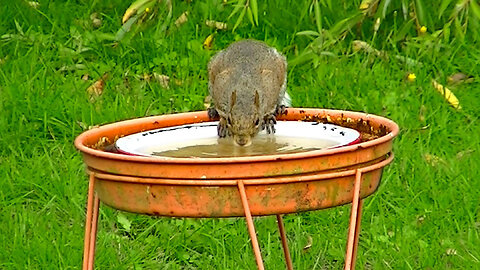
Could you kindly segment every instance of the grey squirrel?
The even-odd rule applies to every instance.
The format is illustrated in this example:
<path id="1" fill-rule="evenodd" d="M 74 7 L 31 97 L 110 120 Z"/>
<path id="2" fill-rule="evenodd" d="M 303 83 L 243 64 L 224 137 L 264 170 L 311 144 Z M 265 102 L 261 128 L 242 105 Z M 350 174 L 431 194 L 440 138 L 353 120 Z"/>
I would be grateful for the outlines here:
<path id="1" fill-rule="evenodd" d="M 214 106 L 208 111 L 211 117 L 219 116 L 218 133 L 219 137 L 232 136 L 236 144 L 242 146 L 248 146 L 255 135 L 261 130 L 266 129 L 267 133 L 274 133 L 276 120 L 275 115 L 283 113 L 285 106 L 280 103 L 285 96 L 287 63 L 285 58 L 273 48 L 259 41 L 251 40 L 243 40 L 231 44 L 228 48 L 217 53 L 210 61 L 208 65 L 209 90 Z"/>

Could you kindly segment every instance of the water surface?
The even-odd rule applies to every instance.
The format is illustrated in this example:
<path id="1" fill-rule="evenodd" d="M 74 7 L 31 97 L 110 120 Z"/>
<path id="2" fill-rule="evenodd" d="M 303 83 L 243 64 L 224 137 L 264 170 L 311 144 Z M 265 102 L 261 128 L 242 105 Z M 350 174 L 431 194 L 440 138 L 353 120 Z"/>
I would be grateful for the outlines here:
<path id="1" fill-rule="evenodd" d="M 247 146 L 238 146 L 234 144 L 233 139 L 229 138 L 208 138 L 193 140 L 186 143 L 184 142 L 176 144 L 150 146 L 140 150 L 141 152 L 148 153 L 155 156 L 180 157 L 189 158 L 201 158 L 236 157 L 280 154 L 306 152 L 313 150 L 317 150 L 331 147 L 339 143 L 332 140 L 291 137 L 272 135 L 260 134 L 253 139 L 251 145 Z"/>

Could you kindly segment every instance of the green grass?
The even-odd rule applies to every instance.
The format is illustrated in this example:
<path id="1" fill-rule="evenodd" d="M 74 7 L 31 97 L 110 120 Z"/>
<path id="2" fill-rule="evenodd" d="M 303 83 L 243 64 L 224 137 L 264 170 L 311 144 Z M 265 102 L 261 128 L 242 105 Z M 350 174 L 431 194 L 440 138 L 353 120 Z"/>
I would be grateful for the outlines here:
<path id="1" fill-rule="evenodd" d="M 259 5 L 259 27 L 253 27 L 245 20 L 236 31 L 217 31 L 212 50 L 202 49 L 203 40 L 214 31 L 204 26 L 204 19 L 225 19 L 232 10 L 212 0 L 204 4 L 200 1 L 173 3 L 173 19 L 188 9 L 190 15 L 187 23 L 177 30 L 172 22 L 167 32 L 158 31 L 163 21 L 154 19 L 146 30 L 113 47 L 111 38 L 121 26 L 120 20 L 129 3 L 110 1 L 42 1 L 38 9 L 31 8 L 23 0 L 0 5 L 0 169 L 0 269 L 80 269 L 82 260 L 87 181 L 81 157 L 72 142 L 86 127 L 137 117 L 204 109 L 203 100 L 207 92 L 206 66 L 210 57 L 236 39 L 249 37 L 263 40 L 283 51 L 291 61 L 310 41 L 308 37 L 294 35 L 297 31 L 316 28 L 307 2 L 292 8 L 279 1 Z M 391 57 L 387 60 L 360 53 L 353 53 L 349 43 L 354 39 L 368 38 L 366 23 L 362 33 L 352 32 L 333 46 L 327 48 L 334 56 L 316 57 L 317 67 L 310 63 L 289 67 L 288 86 L 295 107 L 333 108 L 367 112 L 385 116 L 397 122 L 402 129 L 394 144 L 396 159 L 385 169 L 379 191 L 365 201 L 357 265 L 357 269 L 476 269 L 480 267 L 480 95 L 478 82 L 480 50 L 468 36 L 463 40 L 437 40 L 429 35 L 393 43 L 388 37 L 389 31 L 381 29 L 372 44 L 392 55 L 407 56 L 422 62 L 424 66 L 407 66 Z M 101 206 L 95 266 L 99 269 L 255 269 L 255 264 L 244 219 L 180 219 L 156 218 L 127 213 Z M 285 216 L 285 223 L 295 269 L 340 269 L 343 265 L 350 206 Z M 274 216 L 254 219 L 267 269 L 284 269 L 283 257 Z M 453 109 L 431 85 L 432 77 L 445 84 L 447 76 L 459 71 L 475 76 L 474 82 L 450 87 L 460 101 L 463 110 Z M 109 74 L 103 94 L 92 103 L 85 89 L 105 73 Z M 137 79 L 144 74 L 153 72 L 171 77 L 170 89 L 164 89 L 157 82 Z M 100 29 L 93 29 L 89 15 L 97 11 L 103 19 Z M 330 10 L 323 26 L 330 27 L 337 19 Z M 406 72 L 414 72 L 418 78 L 412 84 L 405 80 Z M 302 250 L 312 237 L 311 249 Z M 76 63 L 84 65 L 82 69 L 75 68 Z"/>

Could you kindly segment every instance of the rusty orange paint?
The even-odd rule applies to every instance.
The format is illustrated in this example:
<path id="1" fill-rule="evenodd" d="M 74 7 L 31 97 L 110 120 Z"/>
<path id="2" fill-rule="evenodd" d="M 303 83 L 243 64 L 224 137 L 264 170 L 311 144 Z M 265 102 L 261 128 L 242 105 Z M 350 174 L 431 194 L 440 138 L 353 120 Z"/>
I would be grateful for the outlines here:
<path id="1" fill-rule="evenodd" d="M 132 212 L 163 216 L 190 217 L 218 217 L 245 216 L 238 188 L 239 179 L 243 183 L 252 215 L 270 215 L 322 209 L 352 202 L 352 196 L 356 170 L 363 169 L 360 197 L 364 198 L 375 192 L 379 184 L 383 168 L 393 160 L 392 140 L 398 133 L 398 126 L 391 120 L 378 116 L 355 112 L 317 109 L 302 109 L 288 108 L 288 114 L 278 120 L 295 121 L 311 118 L 327 117 L 332 118 L 347 117 L 352 121 L 365 120 L 374 128 L 387 130 L 386 134 L 375 139 L 357 144 L 338 148 L 300 153 L 275 155 L 226 158 L 173 158 L 132 156 L 102 151 L 91 147 L 104 137 L 113 142 L 116 138 L 143 131 L 171 126 L 210 121 L 206 111 L 149 117 L 118 122 L 92 129 L 81 134 L 75 141 L 76 147 L 81 151 L 89 173 L 95 177 L 95 190 L 101 201 L 115 208 Z"/>

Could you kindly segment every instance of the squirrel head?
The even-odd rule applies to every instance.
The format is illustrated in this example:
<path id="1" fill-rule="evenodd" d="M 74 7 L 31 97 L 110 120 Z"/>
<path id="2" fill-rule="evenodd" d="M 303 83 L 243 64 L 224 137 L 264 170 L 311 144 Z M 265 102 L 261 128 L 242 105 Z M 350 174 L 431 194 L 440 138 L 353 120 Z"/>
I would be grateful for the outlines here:
<path id="1" fill-rule="evenodd" d="M 227 115 L 226 124 L 227 122 L 227 128 L 233 136 L 234 141 L 236 145 L 243 146 L 247 146 L 251 144 L 253 138 L 259 131 L 262 123 L 259 112 L 260 112 L 260 99 L 259 95 L 257 91 L 255 91 L 254 100 L 253 102 L 243 103 L 237 102 L 237 96 L 236 91 L 233 91 L 230 102 L 231 108 L 230 112 Z"/>

